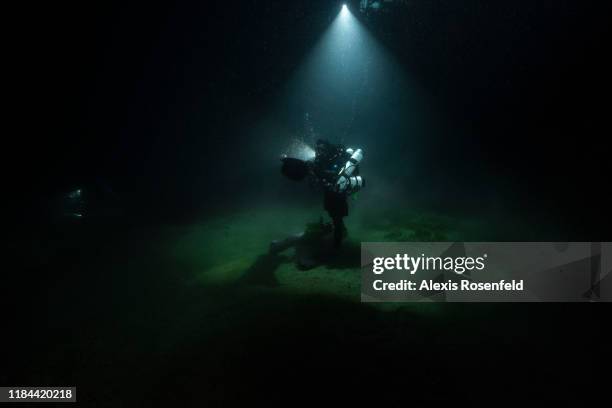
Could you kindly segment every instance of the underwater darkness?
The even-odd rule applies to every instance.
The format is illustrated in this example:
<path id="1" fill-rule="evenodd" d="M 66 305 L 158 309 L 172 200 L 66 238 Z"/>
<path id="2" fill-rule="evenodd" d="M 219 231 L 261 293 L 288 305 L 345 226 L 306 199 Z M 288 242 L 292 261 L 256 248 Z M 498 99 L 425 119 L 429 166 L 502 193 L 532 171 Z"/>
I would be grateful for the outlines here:
<path id="1" fill-rule="evenodd" d="M 422 405 L 453 401 L 476 402 L 485 391 L 522 402 L 543 396 L 552 402 L 583 396 L 582 388 L 596 385 L 607 315 L 594 305 L 451 304 L 366 306 L 359 303 L 359 242 L 364 241 L 610 241 L 609 123 L 611 86 L 608 37 L 611 7 L 603 2 L 563 1 L 408 0 L 391 2 L 381 12 L 361 14 L 358 1 L 346 1 L 351 15 L 340 16 L 342 1 L 138 2 L 52 3 L 14 12 L 21 25 L 9 50 L 11 76 L 19 90 L 8 95 L 14 110 L 14 136 L 6 136 L 5 154 L 20 161 L 4 163 L 7 267 L 3 269 L 3 293 L 11 329 L 4 332 L 10 352 L 0 370 L 0 385 L 77 385 L 80 402 L 94 406 L 231 405 L 261 398 L 282 403 L 284 391 L 309 400 L 324 392 L 346 401 L 383 388 L 391 392 L 373 396 L 378 402 Z M 312 146 L 318 137 L 365 150 L 361 171 L 368 184 L 349 205 L 348 238 L 339 257 L 307 272 L 297 268 L 290 254 L 267 256 L 269 241 L 299 232 L 324 216 L 321 193 L 281 177 L 279 156 Z"/>
<path id="2" fill-rule="evenodd" d="M 572 233 L 597 231 L 606 205 L 603 138 L 609 129 L 606 99 L 611 89 L 605 32 L 608 11 L 597 2 L 539 1 L 525 6 L 511 1 L 496 2 L 412 1 L 368 20 L 358 12 L 358 4 L 349 4 L 371 49 L 342 60 L 350 65 L 336 97 L 316 101 L 337 78 L 325 78 L 325 61 L 335 50 L 323 50 L 322 62 L 311 60 L 318 49 L 334 45 L 321 44 L 341 5 L 333 1 L 245 2 L 235 5 L 195 3 L 146 5 L 106 3 L 98 8 L 68 5 L 35 14 L 21 37 L 28 46 L 18 50 L 27 80 L 18 100 L 35 110 L 37 116 L 20 124 L 29 136 L 12 141 L 27 160 L 10 184 L 22 209 L 24 198 L 35 202 L 92 180 L 104 180 L 112 189 L 152 214 L 202 213 L 207 209 L 247 202 L 255 192 L 266 198 L 278 193 L 284 181 L 277 176 L 278 157 L 293 138 L 307 138 L 305 114 L 319 136 L 364 145 L 368 173 L 395 193 L 392 201 L 405 205 L 438 206 L 446 210 L 478 208 L 537 217 L 554 213 L 553 224 L 563 223 Z M 319 65 L 320 73 L 299 76 L 310 64 Z M 309 87 L 314 89 L 309 98 L 298 93 Z"/>

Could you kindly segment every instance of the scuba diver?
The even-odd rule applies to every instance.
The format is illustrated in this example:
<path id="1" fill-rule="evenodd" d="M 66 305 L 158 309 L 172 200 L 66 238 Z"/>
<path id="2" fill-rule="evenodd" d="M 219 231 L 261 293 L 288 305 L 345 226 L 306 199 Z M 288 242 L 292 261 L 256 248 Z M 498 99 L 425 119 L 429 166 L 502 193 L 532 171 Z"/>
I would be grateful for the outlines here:
<path id="1" fill-rule="evenodd" d="M 318 140 L 316 144 L 315 155 L 312 167 L 313 179 L 314 183 L 323 187 L 324 193 L 324 207 L 332 220 L 335 247 L 339 247 L 343 238 L 346 234 L 343 218 L 348 216 L 348 196 L 360 190 L 364 185 L 364 180 L 359 174 L 359 164 L 363 157 L 362 149 L 354 150 L 350 148 L 346 149 L 340 145 L 335 145 L 323 140 Z"/>
<path id="2" fill-rule="evenodd" d="M 333 236 L 334 247 L 339 248 L 346 233 L 343 218 L 348 216 L 348 197 L 365 186 L 364 180 L 359 174 L 359 165 L 363 157 L 363 153 L 361 149 L 346 148 L 341 145 L 336 145 L 324 140 L 319 139 L 316 143 L 315 150 L 315 157 L 310 160 L 302 160 L 285 156 L 281 158 L 282 164 L 281 173 L 290 179 L 300 181 L 307 178 L 311 185 L 323 190 L 324 198 L 324 207 L 332 221 L 331 227 L 320 222 L 323 231 L 327 232 L 331 229 Z M 303 234 L 281 241 L 276 241 L 271 244 L 271 252 L 278 252 L 295 244 L 296 240 L 301 239 Z"/>

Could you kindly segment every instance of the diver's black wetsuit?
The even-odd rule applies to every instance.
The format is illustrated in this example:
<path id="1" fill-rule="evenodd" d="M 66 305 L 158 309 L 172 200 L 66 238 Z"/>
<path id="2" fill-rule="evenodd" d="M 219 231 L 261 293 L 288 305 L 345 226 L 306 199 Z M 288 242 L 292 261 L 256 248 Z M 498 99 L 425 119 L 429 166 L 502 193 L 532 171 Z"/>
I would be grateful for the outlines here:
<path id="1" fill-rule="evenodd" d="M 336 183 L 339 171 L 346 162 L 350 156 L 344 147 L 345 146 L 335 145 L 323 140 L 318 140 L 316 147 L 316 156 L 314 161 L 313 172 L 317 180 L 324 187 L 324 207 L 333 221 L 334 231 L 334 246 L 339 247 L 345 233 L 345 227 L 342 219 L 348 215 L 348 209 L 347 194 L 344 192 L 336 192 Z"/>
<path id="2" fill-rule="evenodd" d="M 334 228 L 334 244 L 336 247 L 340 246 L 342 240 L 345 233 L 345 227 L 343 221 L 344 217 L 348 216 L 348 206 L 346 194 L 332 191 L 326 190 L 324 194 L 324 207 L 332 219 Z"/>
<path id="3" fill-rule="evenodd" d="M 333 221 L 334 245 L 339 247 L 346 233 L 343 218 L 348 216 L 348 204 L 347 199 L 349 195 L 357 191 L 365 185 L 363 179 L 359 174 L 358 164 L 362 157 L 361 149 L 347 149 L 341 145 L 336 145 L 320 139 L 316 143 L 314 160 L 306 161 L 285 156 L 281 158 L 283 163 L 281 171 L 288 178 L 297 181 L 307 178 L 313 186 L 324 189 L 324 207 Z"/>

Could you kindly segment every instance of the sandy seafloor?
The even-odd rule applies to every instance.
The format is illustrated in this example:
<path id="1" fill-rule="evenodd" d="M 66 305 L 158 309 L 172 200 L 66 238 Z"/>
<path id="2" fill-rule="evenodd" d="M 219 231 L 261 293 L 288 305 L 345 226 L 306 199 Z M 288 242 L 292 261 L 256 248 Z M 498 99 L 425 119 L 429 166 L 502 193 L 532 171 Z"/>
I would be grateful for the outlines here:
<path id="1" fill-rule="evenodd" d="M 305 225 L 325 215 L 319 207 L 259 207 L 242 210 L 225 210 L 204 219 L 185 222 L 135 223 L 125 227 L 121 221 L 80 220 L 57 224 L 49 231 L 27 235 L 12 251 L 22 264 L 12 285 L 24 291 L 24 302 L 15 310 L 20 330 L 19 345 L 30 352 L 11 356 L 12 371 L 3 382 L 29 384 L 77 384 L 79 402 L 92 406 L 149 406 L 197 402 L 225 406 L 259 396 L 274 398 L 274 387 L 301 392 L 339 387 L 342 382 L 367 389 L 405 382 L 415 389 L 442 391 L 415 395 L 413 401 L 471 401 L 474 383 L 494 381 L 487 374 L 501 365 L 520 370 L 523 351 L 538 349 L 542 343 L 531 343 L 535 335 L 552 340 L 565 334 L 566 323 L 575 329 L 583 323 L 574 315 L 548 313 L 545 307 L 503 304 L 390 303 L 360 304 L 360 241 L 446 241 L 499 240 L 518 228 L 514 220 L 491 231 L 492 220 L 402 210 L 384 211 L 356 209 L 347 220 L 349 235 L 337 257 L 307 271 L 297 268 L 291 249 L 272 259 L 267 254 L 269 241 L 302 231 Z M 541 372 L 529 371 L 519 380 L 530 390 Z M 555 362 L 556 354 L 549 347 L 540 357 Z M 401 401 L 401 394 L 387 394 L 384 401 Z M 465 376 L 453 375 L 463 367 L 471 367 Z M 546 375 L 563 375 L 559 372 L 549 372 L 543 364 Z M 31 282 L 31 276 L 45 277 Z"/>

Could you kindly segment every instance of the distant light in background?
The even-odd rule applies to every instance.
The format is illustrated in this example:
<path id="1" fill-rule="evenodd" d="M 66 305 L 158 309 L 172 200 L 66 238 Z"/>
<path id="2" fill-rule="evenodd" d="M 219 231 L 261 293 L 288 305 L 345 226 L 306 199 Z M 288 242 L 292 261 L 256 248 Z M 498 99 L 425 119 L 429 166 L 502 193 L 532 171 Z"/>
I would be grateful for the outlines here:
<path id="1" fill-rule="evenodd" d="M 342 7 L 340 12 L 336 20 L 339 24 L 342 24 L 346 26 L 347 24 L 351 23 L 351 20 L 355 20 L 355 18 L 350 11 L 347 5 L 345 3 Z"/>

